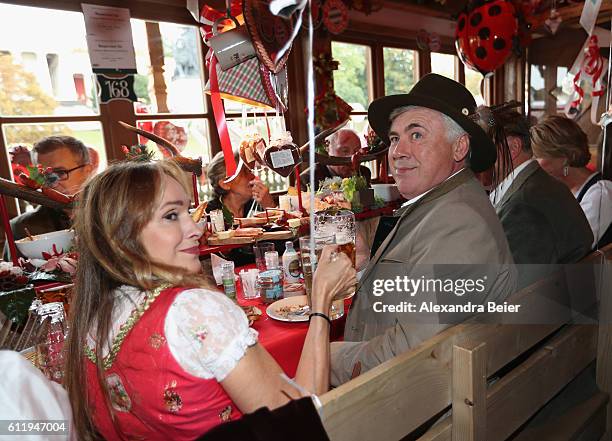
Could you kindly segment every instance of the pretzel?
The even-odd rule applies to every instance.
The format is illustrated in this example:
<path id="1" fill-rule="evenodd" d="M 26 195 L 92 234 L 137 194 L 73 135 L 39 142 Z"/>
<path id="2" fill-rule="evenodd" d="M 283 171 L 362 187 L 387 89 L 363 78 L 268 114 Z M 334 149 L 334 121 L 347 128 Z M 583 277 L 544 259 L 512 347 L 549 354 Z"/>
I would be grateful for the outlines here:
<path id="1" fill-rule="evenodd" d="M 208 204 L 208 201 L 206 201 L 201 203 L 191 215 L 192 218 L 195 223 L 199 222 L 203 216 Z"/>

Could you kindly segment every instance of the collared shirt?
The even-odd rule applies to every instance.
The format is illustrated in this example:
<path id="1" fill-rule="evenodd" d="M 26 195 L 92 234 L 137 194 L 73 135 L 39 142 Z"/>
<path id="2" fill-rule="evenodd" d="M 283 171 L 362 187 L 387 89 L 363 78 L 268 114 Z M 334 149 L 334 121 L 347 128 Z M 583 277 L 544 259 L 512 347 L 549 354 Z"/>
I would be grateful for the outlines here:
<path id="1" fill-rule="evenodd" d="M 523 170 L 531 163 L 535 161 L 533 158 L 528 160 L 521 164 L 512 171 L 489 195 L 489 197 L 493 205 L 495 205 L 500 202 L 503 198 L 505 194 L 511 186 L 514 180 L 520 173 Z"/>
<path id="2" fill-rule="evenodd" d="M 408 200 L 401 205 L 401 209 L 402 208 L 406 207 L 416 202 L 434 189 L 443 183 L 447 181 L 465 169 L 466 168 L 462 168 L 451 175 L 442 182 L 439 184 L 433 187 L 421 194 Z"/>
<path id="3" fill-rule="evenodd" d="M 588 189 L 579 202 L 591 227 L 594 237 L 593 247 L 595 247 L 599 241 L 606 232 L 612 222 L 612 181 L 602 179 L 594 184 Z M 575 197 L 579 196 L 584 186 L 598 173 L 596 172 L 589 176 L 581 186 L 574 194 Z"/>

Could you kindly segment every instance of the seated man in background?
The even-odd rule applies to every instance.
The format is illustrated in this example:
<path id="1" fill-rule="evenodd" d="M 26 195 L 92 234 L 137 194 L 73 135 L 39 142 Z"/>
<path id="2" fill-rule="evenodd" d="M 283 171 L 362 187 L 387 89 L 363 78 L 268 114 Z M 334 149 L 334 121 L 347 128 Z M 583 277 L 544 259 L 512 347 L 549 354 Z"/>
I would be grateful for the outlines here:
<path id="1" fill-rule="evenodd" d="M 534 158 L 531 146 L 529 125 L 525 117 L 515 110 L 506 110 L 495 115 L 496 123 L 502 127 L 505 134 L 505 141 L 497 139 L 498 157 L 496 164 L 496 173 L 500 180 L 499 184 L 490 194 L 490 198 L 501 221 L 515 262 L 518 266 L 519 276 L 518 287 L 522 288 L 536 281 L 549 273 L 552 268 L 549 264 L 575 263 L 589 253 L 593 239 L 590 227 L 577 201 L 569 190 L 560 182 L 546 173 Z"/>
<path id="2" fill-rule="evenodd" d="M 327 138 L 327 150 L 330 156 L 344 157 L 351 158 L 361 147 L 361 143 L 358 134 L 354 130 L 347 128 L 342 128 Z M 318 190 L 320 181 L 337 176 L 343 178 L 347 178 L 353 176 L 353 168 L 349 165 L 329 165 L 315 164 L 315 184 Z M 300 174 L 301 189 L 305 192 L 310 181 L 310 170 L 309 167 Z M 371 170 L 364 165 L 360 165 L 359 170 L 359 174 L 364 177 L 369 185 L 371 178 Z"/>
<path id="3" fill-rule="evenodd" d="M 336 385 L 347 381 L 357 372 L 367 370 L 414 347 L 450 326 L 466 319 L 463 315 L 452 313 L 445 316 L 432 311 L 381 310 L 383 306 L 401 306 L 404 301 L 424 302 L 429 301 L 442 305 L 463 299 L 478 303 L 502 301 L 515 291 L 516 270 L 502 226 L 483 188 L 474 175 L 491 167 L 496 161 L 496 150 L 491 138 L 469 117 L 477 111 L 474 99 L 465 86 L 434 73 L 423 77 L 408 94 L 388 96 L 374 101 L 368 109 L 368 118 L 373 129 L 390 146 L 388 154 L 390 169 L 400 192 L 408 201 L 397 211 L 398 221 L 380 246 L 366 269 L 346 322 L 344 342 L 332 343 L 332 384 Z M 464 296 L 435 287 L 436 281 L 478 283 L 478 279 L 484 282 L 481 290 Z M 408 279 L 422 283 L 408 292 L 396 279 Z M 433 282 L 435 288 L 428 290 L 429 281 Z"/>
<path id="4" fill-rule="evenodd" d="M 51 136 L 43 139 L 34 145 L 32 152 L 32 159 L 34 166 L 39 164 L 44 168 L 51 168 L 59 177 L 52 188 L 67 195 L 73 195 L 79 192 L 86 180 L 94 173 L 95 169 L 90 160 L 90 151 L 81 141 L 69 136 Z M 10 221 L 15 241 L 27 236 L 26 227 L 30 234 L 35 235 L 70 228 L 70 212 L 57 210 L 43 206 L 39 206 L 32 211 L 26 212 Z M 7 255 L 5 246 L 5 256 Z"/>

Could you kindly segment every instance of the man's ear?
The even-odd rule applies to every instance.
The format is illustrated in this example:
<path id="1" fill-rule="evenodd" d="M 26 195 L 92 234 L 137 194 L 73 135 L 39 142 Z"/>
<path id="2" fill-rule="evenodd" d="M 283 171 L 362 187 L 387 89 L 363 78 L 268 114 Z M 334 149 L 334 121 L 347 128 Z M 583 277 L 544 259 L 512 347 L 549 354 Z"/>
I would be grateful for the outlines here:
<path id="1" fill-rule="evenodd" d="M 522 141 L 519 137 L 515 136 L 508 136 L 507 139 L 508 145 L 512 159 L 514 162 L 523 151 Z"/>
<path id="2" fill-rule="evenodd" d="M 456 140 L 453 146 L 453 158 L 456 162 L 460 162 L 466 159 L 469 152 L 470 144 L 469 136 L 466 132 Z"/>

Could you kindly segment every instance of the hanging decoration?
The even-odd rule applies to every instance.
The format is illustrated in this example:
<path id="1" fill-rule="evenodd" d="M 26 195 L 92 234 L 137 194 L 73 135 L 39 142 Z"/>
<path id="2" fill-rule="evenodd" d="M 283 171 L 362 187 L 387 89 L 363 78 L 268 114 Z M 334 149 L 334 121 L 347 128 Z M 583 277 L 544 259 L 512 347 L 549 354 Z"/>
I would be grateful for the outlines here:
<path id="1" fill-rule="evenodd" d="M 571 118 L 575 117 L 579 114 L 580 106 L 583 101 L 585 93 L 583 87 L 581 87 L 581 81 L 586 81 L 592 85 L 591 119 L 594 124 L 598 124 L 599 119 L 597 114 L 597 110 L 599 103 L 599 99 L 604 93 L 605 88 L 602 80 L 607 70 L 607 66 L 604 59 L 601 55 L 599 45 L 599 41 L 597 35 L 591 35 L 587 40 L 578 58 L 569 73 L 575 74 L 573 79 L 574 89 L 574 99 L 569 101 L 565 111 L 566 115 Z"/>
<path id="2" fill-rule="evenodd" d="M 494 0 L 481 6 L 482 2 L 476 1 L 469 2 L 467 10 L 462 12 L 458 18 L 455 43 L 459 57 L 468 68 L 478 71 L 485 76 L 492 75 L 495 70 L 503 65 L 510 55 L 518 35 L 518 22 L 514 6 L 511 2 L 504 0 Z"/>
<path id="3" fill-rule="evenodd" d="M 315 100 L 315 125 L 316 131 L 321 131 L 338 126 L 351 117 L 350 114 L 352 107 L 336 94 L 333 85 L 333 71 L 338 69 L 339 65 L 338 61 L 334 60 L 328 52 L 315 57 L 313 64 L 318 77 L 325 79 Z"/>
<path id="4" fill-rule="evenodd" d="M 553 35 L 555 35 L 562 21 L 562 18 L 556 8 L 556 0 L 553 0 L 552 8 L 551 8 L 549 16 L 544 23 L 545 28 Z"/>
<path id="5" fill-rule="evenodd" d="M 326 0 L 323 6 L 323 22 L 330 33 L 335 34 L 339 34 L 346 30 L 349 22 L 348 13 L 348 8 L 342 0 Z"/>
<path id="6" fill-rule="evenodd" d="M 441 41 L 439 36 L 435 33 L 431 33 L 424 29 L 420 29 L 417 34 L 416 41 L 417 45 L 421 50 L 426 51 L 436 52 L 440 50 L 441 46 Z"/>

